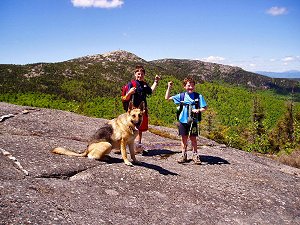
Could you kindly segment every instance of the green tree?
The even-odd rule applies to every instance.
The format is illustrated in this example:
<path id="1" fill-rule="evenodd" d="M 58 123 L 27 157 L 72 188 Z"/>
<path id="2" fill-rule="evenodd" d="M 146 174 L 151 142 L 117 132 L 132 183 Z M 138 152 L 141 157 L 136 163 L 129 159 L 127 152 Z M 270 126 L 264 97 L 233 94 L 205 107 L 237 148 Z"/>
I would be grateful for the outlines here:
<path id="1" fill-rule="evenodd" d="M 290 152 L 295 146 L 296 145 L 294 135 L 294 122 L 293 109 L 294 105 L 292 101 L 288 101 L 286 105 L 286 111 L 282 118 L 279 120 L 276 126 L 272 131 L 270 138 L 273 152 L 277 152 L 282 151 Z"/>
<path id="2" fill-rule="evenodd" d="M 265 117 L 264 109 L 263 108 L 261 104 L 261 102 L 257 95 L 255 95 L 253 100 L 252 115 L 252 121 L 255 125 L 256 123 L 255 130 L 255 135 L 257 135 L 259 136 L 265 133 L 265 130 L 263 125 L 263 121 Z"/>

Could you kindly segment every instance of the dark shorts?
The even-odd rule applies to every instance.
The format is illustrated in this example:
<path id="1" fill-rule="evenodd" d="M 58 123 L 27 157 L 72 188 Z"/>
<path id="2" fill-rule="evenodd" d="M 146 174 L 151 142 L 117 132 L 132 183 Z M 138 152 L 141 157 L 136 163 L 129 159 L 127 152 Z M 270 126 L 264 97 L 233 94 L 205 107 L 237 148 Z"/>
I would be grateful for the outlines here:
<path id="1" fill-rule="evenodd" d="M 180 136 L 185 135 L 194 136 L 198 136 L 198 124 L 195 122 L 190 125 L 186 123 L 179 123 L 178 127 L 179 133 Z"/>

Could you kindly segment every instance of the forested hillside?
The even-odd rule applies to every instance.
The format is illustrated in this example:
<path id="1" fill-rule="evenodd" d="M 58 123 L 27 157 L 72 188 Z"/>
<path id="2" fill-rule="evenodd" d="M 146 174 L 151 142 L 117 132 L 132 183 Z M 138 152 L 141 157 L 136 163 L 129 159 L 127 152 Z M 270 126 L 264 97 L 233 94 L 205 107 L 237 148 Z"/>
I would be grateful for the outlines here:
<path id="1" fill-rule="evenodd" d="M 148 62 L 133 54 L 123 51 L 117 51 L 108 54 L 89 56 L 58 63 L 39 63 L 27 65 L 0 65 L 0 101 L 24 105 L 61 109 L 75 112 L 91 116 L 111 119 L 123 111 L 120 99 L 121 86 L 129 81 L 133 75 L 133 69 L 137 63 L 146 67 L 146 79 L 151 85 L 156 74 L 160 75 L 162 79 L 155 93 L 149 98 L 150 118 L 150 123 L 157 125 L 174 126 L 176 106 L 164 100 L 164 95 L 168 81 L 173 80 L 175 84 L 172 95 L 183 91 L 181 83 L 184 76 L 191 75 L 199 82 L 195 90 L 203 94 L 209 106 L 209 110 L 204 113 L 201 125 L 202 135 L 228 145 L 248 151 L 252 151 L 275 154 L 280 153 L 289 153 L 300 148 L 300 113 L 299 82 L 286 79 L 274 79 L 245 71 L 240 68 L 217 64 L 203 62 L 196 60 L 183 60 L 173 59 L 157 60 Z"/>

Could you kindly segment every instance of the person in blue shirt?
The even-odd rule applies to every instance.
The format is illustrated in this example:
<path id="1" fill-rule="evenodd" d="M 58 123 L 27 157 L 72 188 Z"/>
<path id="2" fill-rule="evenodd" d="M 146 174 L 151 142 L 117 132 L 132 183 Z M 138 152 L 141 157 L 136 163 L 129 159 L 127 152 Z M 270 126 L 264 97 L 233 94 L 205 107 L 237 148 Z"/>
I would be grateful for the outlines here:
<path id="1" fill-rule="evenodd" d="M 168 87 L 165 94 L 165 100 L 171 100 L 182 109 L 178 117 L 179 123 L 178 127 L 181 138 L 182 154 L 180 158 L 178 159 L 178 163 L 182 163 L 187 162 L 187 148 L 188 138 L 190 138 L 192 147 L 193 154 L 192 158 L 195 164 L 201 164 L 200 156 L 198 154 L 197 147 L 198 125 L 198 115 L 203 112 L 207 109 L 207 105 L 205 99 L 201 94 L 194 92 L 195 88 L 195 81 L 192 77 L 188 77 L 183 80 L 183 86 L 186 92 L 177 94 L 173 96 L 169 96 L 173 85 L 172 81 L 168 82 Z"/>

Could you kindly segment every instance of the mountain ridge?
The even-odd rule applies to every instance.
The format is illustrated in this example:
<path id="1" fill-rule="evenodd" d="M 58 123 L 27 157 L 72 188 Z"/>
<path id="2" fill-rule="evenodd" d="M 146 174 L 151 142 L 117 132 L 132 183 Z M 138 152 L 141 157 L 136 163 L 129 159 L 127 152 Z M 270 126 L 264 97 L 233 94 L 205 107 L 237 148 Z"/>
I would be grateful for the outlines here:
<path id="1" fill-rule="evenodd" d="M 292 91 L 300 93 L 299 82 L 288 79 L 271 78 L 266 76 L 243 70 L 242 68 L 221 64 L 205 62 L 199 60 L 183 59 L 162 59 L 147 61 L 136 55 L 127 51 L 120 50 L 100 54 L 90 55 L 72 59 L 66 61 L 55 63 L 40 63 L 21 65 L 0 64 L 0 81 L 8 92 L 9 88 L 7 85 L 14 87 L 28 82 L 34 83 L 34 90 L 38 89 L 49 90 L 49 85 L 53 85 L 53 89 L 61 89 L 62 82 L 55 81 L 56 79 L 65 80 L 65 82 L 69 82 L 74 79 L 84 83 L 92 83 L 92 85 L 96 85 L 100 84 L 104 86 L 105 92 L 113 95 L 120 94 L 116 85 L 120 83 L 125 83 L 132 78 L 134 68 L 136 64 L 141 64 L 145 66 L 147 73 L 147 78 L 152 79 L 157 74 L 164 76 L 173 76 L 178 79 L 182 80 L 185 76 L 193 76 L 197 82 L 223 82 L 239 86 L 244 86 L 253 89 L 275 89 L 276 91 L 288 93 Z M 112 81 L 114 86 L 108 87 Z M 22 86 L 24 90 L 31 91 Z M 15 90 L 19 90 L 17 86 Z"/>
<path id="2" fill-rule="evenodd" d="M 68 62 L 75 62 L 79 61 L 79 62 L 83 61 L 87 61 L 102 62 L 106 60 L 115 62 L 120 61 L 129 61 L 127 60 L 135 61 L 143 63 L 147 61 L 130 52 L 122 50 L 115 50 L 117 51 L 112 51 L 101 54 L 99 54 L 89 55 L 65 61 Z"/>

